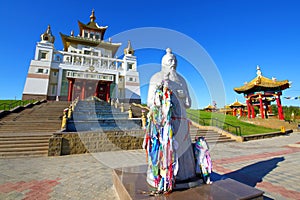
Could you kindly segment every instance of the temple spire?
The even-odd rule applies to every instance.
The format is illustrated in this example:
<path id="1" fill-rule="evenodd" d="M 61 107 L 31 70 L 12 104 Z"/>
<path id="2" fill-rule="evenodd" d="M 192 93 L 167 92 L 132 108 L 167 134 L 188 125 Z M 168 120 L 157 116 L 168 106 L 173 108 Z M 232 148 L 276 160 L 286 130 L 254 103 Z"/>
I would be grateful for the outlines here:
<path id="1" fill-rule="evenodd" d="M 261 73 L 260 67 L 261 66 L 257 65 L 257 73 L 256 73 L 258 77 L 262 76 L 262 71 Z"/>
<path id="2" fill-rule="evenodd" d="M 90 21 L 93 22 L 94 22 L 96 18 L 95 15 L 95 10 L 93 8 L 92 13 L 90 16 Z"/>
<path id="3" fill-rule="evenodd" d="M 128 40 L 128 43 L 127 48 L 124 49 L 124 53 L 125 55 L 129 54 L 133 55 L 134 53 L 134 49 L 132 47 L 130 40 Z"/>
<path id="4" fill-rule="evenodd" d="M 55 39 L 55 38 L 52 33 L 50 25 L 48 25 L 46 31 L 42 34 L 41 35 L 41 41 L 43 42 L 47 42 L 54 43 Z"/>

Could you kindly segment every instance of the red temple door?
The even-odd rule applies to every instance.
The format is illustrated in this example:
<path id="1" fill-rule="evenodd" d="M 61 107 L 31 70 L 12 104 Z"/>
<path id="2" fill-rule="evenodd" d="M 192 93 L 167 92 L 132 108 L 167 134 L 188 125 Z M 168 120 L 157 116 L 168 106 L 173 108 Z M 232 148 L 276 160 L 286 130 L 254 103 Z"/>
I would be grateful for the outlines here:
<path id="1" fill-rule="evenodd" d="M 99 95 L 98 97 L 102 100 L 106 101 L 107 91 L 108 93 L 107 88 L 107 84 L 105 83 L 99 83 L 98 86 L 98 95 Z"/>

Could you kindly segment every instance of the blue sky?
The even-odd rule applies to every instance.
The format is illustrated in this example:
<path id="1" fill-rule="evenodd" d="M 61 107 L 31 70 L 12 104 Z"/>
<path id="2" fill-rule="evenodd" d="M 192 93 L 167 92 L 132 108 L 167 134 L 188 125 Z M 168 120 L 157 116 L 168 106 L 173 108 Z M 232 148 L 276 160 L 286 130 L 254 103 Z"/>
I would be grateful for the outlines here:
<path id="1" fill-rule="evenodd" d="M 134 0 L 128 1 L 94 1 L 90 0 L 82 1 L 72 1 L 54 0 L 46 2 L 31 0 L 26 1 L 0 1 L 0 22 L 2 27 L 0 32 L 1 44 L 0 52 L 1 64 L 0 89 L 0 99 L 21 99 L 23 89 L 30 61 L 34 56 L 36 42 L 40 41 L 40 36 L 46 29 L 48 24 L 51 24 L 52 32 L 56 37 L 55 48 L 62 51 L 62 44 L 59 32 L 70 35 L 71 29 L 78 33 L 77 19 L 87 24 L 92 9 L 95 8 L 96 22 L 100 25 L 109 25 L 105 35 L 105 39 L 128 30 L 145 27 L 157 27 L 176 31 L 197 42 L 207 53 L 217 68 L 225 88 L 225 103 L 232 103 L 237 97 L 239 101 L 244 102 L 244 98 L 233 91 L 234 87 L 242 86 L 244 82 L 252 80 L 256 75 L 256 65 L 260 65 L 263 75 L 270 78 L 275 77 L 279 80 L 287 80 L 292 81 L 292 87 L 283 92 L 283 96 L 300 96 L 299 68 L 300 64 L 300 1 L 294 0 L 279 1 L 273 0 L 233 0 L 165 1 L 138 1 Z M 214 100 L 210 94 L 211 90 L 204 77 L 197 76 L 192 64 L 184 57 L 178 56 L 178 70 L 188 81 L 197 102 L 197 107 L 204 107 Z M 158 70 L 164 51 L 157 49 L 145 49 L 136 50 L 141 74 L 145 83 L 153 71 Z M 300 105 L 300 100 L 286 100 L 282 98 L 283 105 Z M 145 101 L 147 93 L 147 84 L 142 89 L 142 101 Z M 135 35 L 129 38 L 134 48 L 139 35 Z M 163 43 L 170 47 L 174 46 L 174 40 L 170 40 L 170 45 L 165 39 Z M 148 38 L 157 42 L 158 37 Z M 113 41 L 127 44 L 127 40 L 122 41 Z M 224 106 L 216 99 L 218 106 Z M 146 72 L 151 66 L 151 73 Z M 207 68 L 208 73 L 213 69 Z M 218 91 L 218 87 L 212 89 Z"/>

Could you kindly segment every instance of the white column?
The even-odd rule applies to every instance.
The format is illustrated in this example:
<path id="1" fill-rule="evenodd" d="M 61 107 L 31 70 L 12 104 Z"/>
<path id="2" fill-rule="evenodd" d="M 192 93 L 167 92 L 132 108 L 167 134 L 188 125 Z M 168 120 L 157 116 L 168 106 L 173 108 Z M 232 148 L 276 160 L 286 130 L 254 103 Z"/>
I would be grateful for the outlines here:
<path id="1" fill-rule="evenodd" d="M 119 74 L 117 71 L 116 76 L 115 85 L 116 83 L 115 90 L 115 95 L 116 97 L 114 98 L 119 98 L 119 86 L 118 88 L 119 80 Z"/>
<path id="2" fill-rule="evenodd" d="M 62 77 L 63 73 L 63 69 L 61 68 L 59 68 L 58 77 L 57 90 L 56 101 L 59 101 L 59 99 L 61 91 Z"/>

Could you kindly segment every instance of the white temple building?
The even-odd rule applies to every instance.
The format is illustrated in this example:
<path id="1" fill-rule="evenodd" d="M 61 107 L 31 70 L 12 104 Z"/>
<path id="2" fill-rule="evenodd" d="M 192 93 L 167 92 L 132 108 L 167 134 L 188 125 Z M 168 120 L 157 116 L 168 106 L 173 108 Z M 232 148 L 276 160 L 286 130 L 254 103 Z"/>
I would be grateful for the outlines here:
<path id="1" fill-rule="evenodd" d="M 55 37 L 52 34 L 50 25 L 47 29 L 41 36 L 41 41 L 37 43 L 34 58 L 30 64 L 23 93 L 22 99 L 41 99 L 65 101 L 71 101 L 76 98 L 83 99 L 87 98 L 91 96 L 96 96 L 105 101 L 113 99 L 117 99 L 121 102 L 141 102 L 139 74 L 137 70 L 137 60 L 129 40 L 127 48 L 124 49 L 124 54 L 123 58 L 116 58 L 116 52 L 122 43 L 114 43 L 109 39 L 104 42 L 104 36 L 107 26 L 99 26 L 95 21 L 96 17 L 93 9 L 89 22 L 86 25 L 78 20 L 79 33 L 76 37 L 73 30 L 70 36 L 60 33 L 64 47 L 63 50 L 56 50 L 54 46 Z"/>

